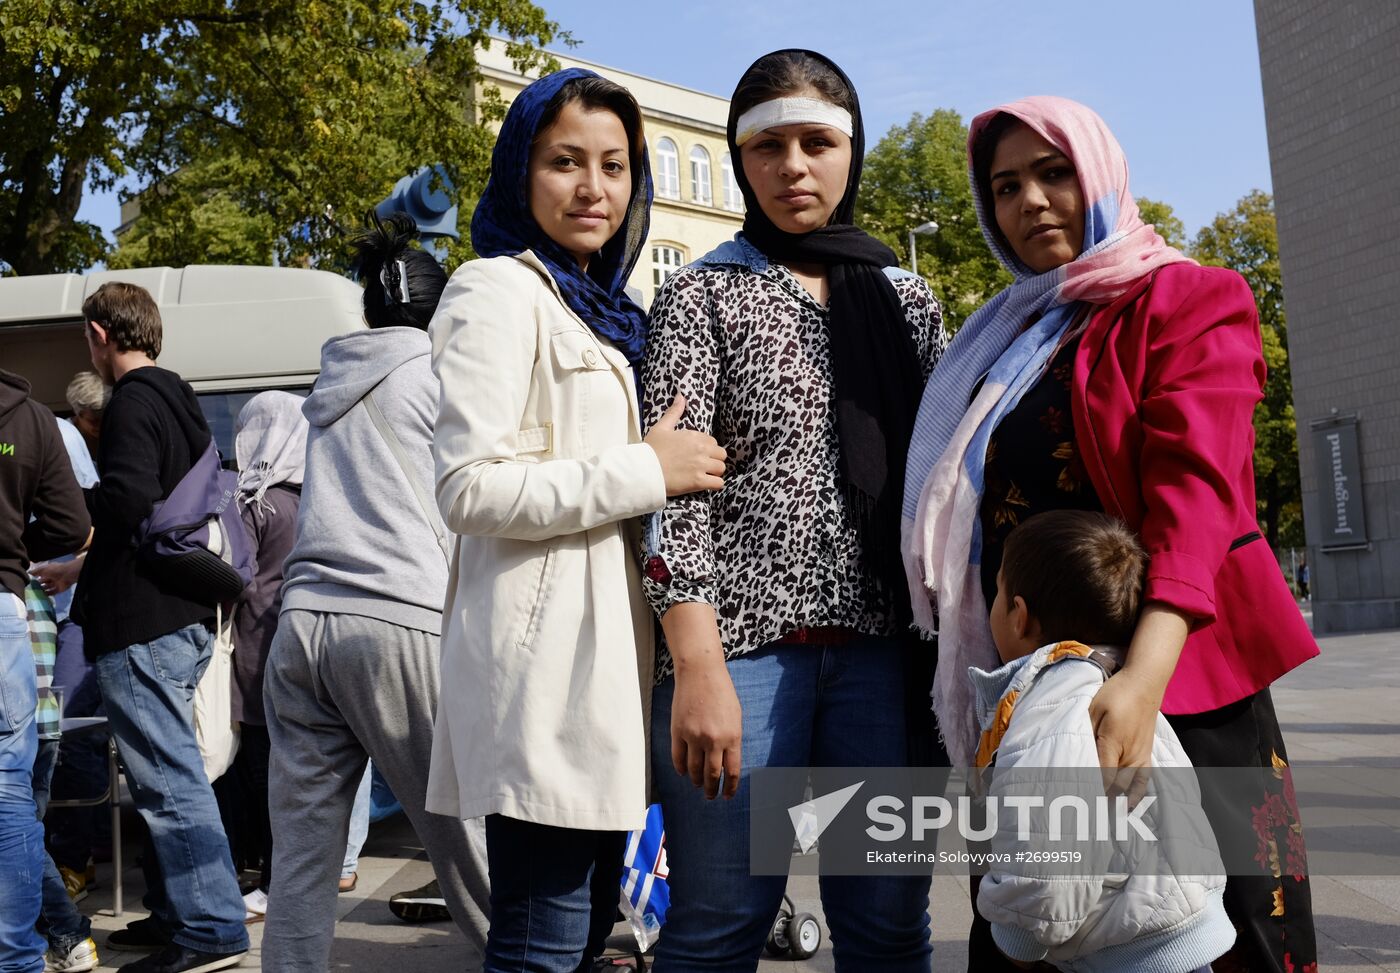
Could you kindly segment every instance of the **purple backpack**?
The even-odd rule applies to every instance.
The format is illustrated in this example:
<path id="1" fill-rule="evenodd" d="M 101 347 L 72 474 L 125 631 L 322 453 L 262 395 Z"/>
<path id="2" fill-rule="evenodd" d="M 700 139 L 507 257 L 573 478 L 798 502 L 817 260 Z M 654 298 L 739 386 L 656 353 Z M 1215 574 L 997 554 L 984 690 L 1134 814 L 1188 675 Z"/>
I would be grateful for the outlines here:
<path id="1" fill-rule="evenodd" d="M 238 599 L 255 574 L 255 559 L 252 544 L 236 504 L 238 474 L 223 469 L 217 448 L 212 438 L 209 445 L 165 499 L 157 502 L 137 533 L 139 551 L 169 585 L 187 597 L 206 604 L 227 603 Z"/>

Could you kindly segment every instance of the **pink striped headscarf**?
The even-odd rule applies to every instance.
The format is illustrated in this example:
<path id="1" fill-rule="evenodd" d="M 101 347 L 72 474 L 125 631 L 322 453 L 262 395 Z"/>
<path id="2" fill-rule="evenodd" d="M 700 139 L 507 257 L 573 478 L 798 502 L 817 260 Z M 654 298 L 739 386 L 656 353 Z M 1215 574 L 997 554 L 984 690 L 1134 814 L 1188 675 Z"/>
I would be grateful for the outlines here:
<path id="1" fill-rule="evenodd" d="M 973 148 L 980 135 L 995 116 L 1004 113 L 1015 117 L 1072 159 L 1084 194 L 1086 212 L 1085 251 L 1064 267 L 1064 283 L 1059 292 L 1060 303 L 1083 301 L 1094 304 L 1110 304 L 1144 275 L 1165 264 L 1189 259 L 1165 243 L 1152 226 L 1143 223 L 1129 187 L 1129 167 L 1120 145 L 1099 115 L 1080 103 L 1057 96 L 1031 96 L 984 112 L 972 119 L 968 140 L 969 172 Z M 1015 276 L 1017 281 L 1038 276 L 1019 260 L 996 229 L 995 215 L 982 212 L 982 198 L 972 173 L 974 199 L 983 233 L 996 256 Z"/>
<path id="2" fill-rule="evenodd" d="M 1001 112 L 1017 117 L 1073 161 L 1084 195 L 1085 231 L 1082 252 L 1073 261 L 1041 274 L 1023 265 L 996 229 L 994 214 L 983 212 L 982 195 L 969 164 L 979 221 L 990 247 L 1016 280 L 968 319 L 934 370 L 925 389 L 910 447 L 903 510 L 903 551 L 915 621 L 921 629 L 938 632 L 940 647 L 932 700 L 954 765 L 970 765 L 977 737 L 977 722 L 967 668 L 995 669 L 999 663 L 991 635 L 980 580 L 981 537 L 979 516 L 987 445 L 997 424 L 1038 380 L 1081 303 L 1106 304 L 1120 296 L 1145 275 L 1168 263 L 1188 260 L 1142 221 L 1128 185 L 1128 167 L 1120 146 L 1098 115 L 1083 105 L 1060 97 L 1038 96 L 1007 104 L 976 116 L 969 129 L 968 157 L 987 124 Z"/>

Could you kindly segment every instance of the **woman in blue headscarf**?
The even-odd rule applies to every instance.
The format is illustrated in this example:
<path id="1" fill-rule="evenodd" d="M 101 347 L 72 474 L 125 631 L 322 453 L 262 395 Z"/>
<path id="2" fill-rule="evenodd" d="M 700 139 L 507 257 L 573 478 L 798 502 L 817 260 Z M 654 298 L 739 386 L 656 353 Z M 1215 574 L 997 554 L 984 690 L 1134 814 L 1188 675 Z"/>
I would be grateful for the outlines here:
<path id="1" fill-rule="evenodd" d="M 646 714 L 652 662 L 652 624 L 635 561 L 637 516 L 660 509 L 668 496 L 721 488 L 724 454 L 709 435 L 675 429 L 685 403 L 677 396 L 666 420 L 642 439 L 633 368 L 643 355 L 648 320 L 623 289 L 646 237 L 652 189 L 639 108 L 626 89 L 582 69 L 568 69 L 531 84 L 512 103 L 495 148 L 489 182 L 472 220 L 472 244 L 482 259 L 463 265 L 449 283 L 432 324 L 433 366 L 443 385 L 434 443 L 438 503 L 456 546 L 444 617 L 442 675 L 427 806 L 438 813 L 486 820 L 492 914 L 485 970 L 572 971 L 589 967 L 613 921 L 626 831 L 643 827 L 647 803 Z"/>

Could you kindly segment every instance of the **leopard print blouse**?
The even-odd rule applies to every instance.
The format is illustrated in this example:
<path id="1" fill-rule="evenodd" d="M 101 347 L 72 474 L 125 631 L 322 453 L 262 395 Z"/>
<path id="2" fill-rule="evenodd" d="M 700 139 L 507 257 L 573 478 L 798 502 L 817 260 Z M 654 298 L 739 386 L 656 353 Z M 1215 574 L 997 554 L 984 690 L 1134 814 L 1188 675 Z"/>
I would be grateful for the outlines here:
<path id="1" fill-rule="evenodd" d="M 825 310 L 786 268 L 770 262 L 742 236 L 669 277 L 655 300 L 644 372 L 644 420 L 649 429 L 679 392 L 688 402 L 680 427 L 709 431 L 727 452 L 724 489 L 673 498 L 647 522 L 644 579 L 646 594 L 658 618 L 676 603 L 701 602 L 715 606 L 726 659 L 759 648 L 800 627 L 843 626 L 865 634 L 894 635 L 892 599 L 865 569 L 853 523 L 848 518 L 838 481 L 838 444 L 833 411 L 833 384 Z M 938 303 L 923 279 L 897 269 L 888 273 L 902 301 L 926 379 L 947 344 Z M 661 645 L 657 657 L 658 680 L 674 671 L 669 653 Z"/>

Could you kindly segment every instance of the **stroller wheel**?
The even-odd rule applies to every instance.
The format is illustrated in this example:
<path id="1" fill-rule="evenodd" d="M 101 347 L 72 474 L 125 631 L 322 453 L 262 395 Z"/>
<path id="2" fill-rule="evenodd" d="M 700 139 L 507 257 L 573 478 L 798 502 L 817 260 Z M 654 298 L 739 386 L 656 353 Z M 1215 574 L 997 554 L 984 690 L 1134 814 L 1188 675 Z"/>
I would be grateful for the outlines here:
<path id="1" fill-rule="evenodd" d="M 791 946 L 790 933 L 790 923 L 793 915 L 785 909 L 781 909 L 776 917 L 764 950 L 772 957 L 783 957 L 788 955 Z"/>
<path id="2" fill-rule="evenodd" d="M 822 935 L 819 923 L 812 914 L 800 913 L 790 918 L 786 931 L 789 942 L 789 954 L 793 959 L 800 960 L 809 958 L 816 954 L 820 947 Z"/>

